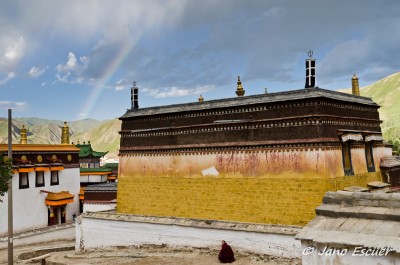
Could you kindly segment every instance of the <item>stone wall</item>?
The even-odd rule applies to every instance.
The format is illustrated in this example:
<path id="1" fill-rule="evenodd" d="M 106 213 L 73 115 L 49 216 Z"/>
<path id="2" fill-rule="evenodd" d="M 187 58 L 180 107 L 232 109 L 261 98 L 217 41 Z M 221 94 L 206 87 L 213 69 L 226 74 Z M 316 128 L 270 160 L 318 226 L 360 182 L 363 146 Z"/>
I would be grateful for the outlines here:
<path id="1" fill-rule="evenodd" d="M 308 265 L 331 264 L 343 265 L 348 264 L 369 264 L 392 265 L 398 264 L 400 257 L 400 217 L 399 213 L 400 203 L 400 193 L 372 193 L 339 191 L 337 192 L 327 192 L 323 199 L 323 204 L 316 208 L 316 212 L 317 216 L 302 229 L 300 233 L 296 235 L 296 239 L 301 240 L 302 246 L 302 265 Z"/>

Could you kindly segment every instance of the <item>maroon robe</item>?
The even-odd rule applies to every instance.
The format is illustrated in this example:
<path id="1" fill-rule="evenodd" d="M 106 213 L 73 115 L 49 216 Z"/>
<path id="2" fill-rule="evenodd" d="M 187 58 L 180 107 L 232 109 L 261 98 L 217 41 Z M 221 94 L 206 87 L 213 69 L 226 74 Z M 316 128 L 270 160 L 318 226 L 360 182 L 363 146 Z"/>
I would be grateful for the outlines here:
<path id="1" fill-rule="evenodd" d="M 225 242 L 222 246 L 222 247 L 219 253 L 218 258 L 221 263 L 230 263 L 235 261 L 234 254 L 230 246 Z"/>

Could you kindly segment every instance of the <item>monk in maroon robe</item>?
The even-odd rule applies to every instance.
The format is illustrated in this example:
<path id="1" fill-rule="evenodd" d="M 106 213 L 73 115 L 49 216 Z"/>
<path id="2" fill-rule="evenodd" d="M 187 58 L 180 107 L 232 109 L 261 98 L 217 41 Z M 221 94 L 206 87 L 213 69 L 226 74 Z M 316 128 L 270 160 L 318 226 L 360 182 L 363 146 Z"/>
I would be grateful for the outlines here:
<path id="1" fill-rule="evenodd" d="M 223 240 L 222 243 L 222 247 L 219 253 L 218 258 L 221 263 L 231 263 L 235 261 L 234 254 L 230 246 Z"/>

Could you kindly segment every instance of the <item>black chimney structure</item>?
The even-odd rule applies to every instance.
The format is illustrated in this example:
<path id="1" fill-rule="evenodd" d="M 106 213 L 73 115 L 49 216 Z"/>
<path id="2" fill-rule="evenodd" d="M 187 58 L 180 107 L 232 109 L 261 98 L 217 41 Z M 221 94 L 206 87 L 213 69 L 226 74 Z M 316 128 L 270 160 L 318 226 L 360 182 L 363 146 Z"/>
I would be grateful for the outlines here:
<path id="1" fill-rule="evenodd" d="M 133 85 L 131 89 L 131 109 L 137 109 L 139 108 L 138 101 L 138 89 L 140 88 L 136 87 L 136 80 L 135 82 L 134 80 Z"/>
<path id="2" fill-rule="evenodd" d="M 312 58 L 313 54 L 313 51 L 311 50 L 310 49 L 307 53 L 309 57 L 310 58 L 306 59 L 306 77 L 305 88 L 312 88 L 316 86 L 316 79 L 315 74 L 316 60 Z"/>

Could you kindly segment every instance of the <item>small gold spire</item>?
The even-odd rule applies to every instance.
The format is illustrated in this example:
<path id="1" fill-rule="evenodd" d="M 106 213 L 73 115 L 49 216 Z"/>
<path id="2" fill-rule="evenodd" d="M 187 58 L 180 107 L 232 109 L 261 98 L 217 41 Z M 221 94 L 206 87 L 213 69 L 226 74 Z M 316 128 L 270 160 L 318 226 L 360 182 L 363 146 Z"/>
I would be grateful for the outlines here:
<path id="1" fill-rule="evenodd" d="M 65 123 L 64 121 L 64 126 L 62 128 L 61 140 L 61 144 L 69 144 L 69 128 L 66 121 Z"/>
<path id="2" fill-rule="evenodd" d="M 357 77 L 355 73 L 354 74 L 352 78 L 352 93 L 353 95 L 357 95 L 360 96 L 359 85 L 358 77 Z"/>
<path id="3" fill-rule="evenodd" d="M 240 76 L 238 76 L 237 87 L 237 88 L 236 92 L 237 96 L 241 97 L 242 96 L 245 94 L 245 90 L 243 88 L 240 80 Z"/>
<path id="4" fill-rule="evenodd" d="M 199 102 L 203 102 L 204 100 L 204 99 L 201 94 L 198 99 Z"/>
<path id="5" fill-rule="evenodd" d="M 23 124 L 22 127 L 20 130 L 20 134 L 21 138 L 20 140 L 20 144 L 27 144 L 27 130 Z"/>

